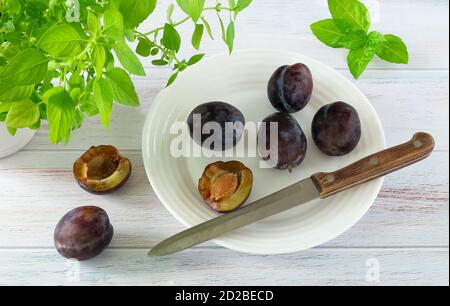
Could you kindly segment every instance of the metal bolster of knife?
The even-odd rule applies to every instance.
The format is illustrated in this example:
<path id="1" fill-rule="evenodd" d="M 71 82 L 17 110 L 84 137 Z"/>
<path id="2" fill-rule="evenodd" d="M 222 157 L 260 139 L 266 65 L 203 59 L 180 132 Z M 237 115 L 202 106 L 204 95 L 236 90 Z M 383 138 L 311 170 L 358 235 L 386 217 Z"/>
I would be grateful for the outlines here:
<path id="1" fill-rule="evenodd" d="M 315 174 L 311 177 L 320 193 L 320 198 L 326 198 L 349 188 L 381 177 L 422 160 L 429 156 L 432 152 L 435 146 L 435 142 L 432 136 L 426 133 L 421 132 L 414 135 L 412 139 L 406 143 L 398 146 L 387 149 L 360 160 L 342 169 L 328 173 L 319 173 Z"/>

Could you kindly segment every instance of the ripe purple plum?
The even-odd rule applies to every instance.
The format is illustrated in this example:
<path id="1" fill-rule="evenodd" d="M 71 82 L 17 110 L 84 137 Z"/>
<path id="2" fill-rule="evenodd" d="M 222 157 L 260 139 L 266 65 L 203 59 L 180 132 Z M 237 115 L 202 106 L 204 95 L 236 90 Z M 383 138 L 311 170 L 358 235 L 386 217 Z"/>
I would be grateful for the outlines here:
<path id="1" fill-rule="evenodd" d="M 59 222 L 56 227 L 54 234 L 54 240 L 57 251 L 64 257 L 70 259 L 75 259 L 82 261 L 91 259 L 102 253 L 109 245 L 113 237 L 114 231 L 107 214 L 103 209 L 92 206 L 86 206 L 74 209 L 65 215 Z"/>
<path id="2" fill-rule="evenodd" d="M 350 105 L 344 102 L 335 102 L 321 108 L 314 117 L 312 125 L 312 133 L 313 139 L 319 149 L 325 154 L 331 156 L 341 156 L 351 153 L 357 146 L 361 137 L 361 122 L 357 110 Z"/>
<path id="3" fill-rule="evenodd" d="M 190 114 L 187 121 L 190 130 L 190 134 L 194 141 L 200 145 L 209 149 L 217 151 L 224 151 L 234 147 L 240 140 L 244 131 L 245 123 L 245 118 L 241 111 L 228 103 L 215 101 L 202 104 L 196 107 Z M 222 143 L 212 142 L 207 142 L 207 140 L 214 135 L 214 130 L 203 132 L 205 125 L 212 123 L 221 128 L 221 139 L 218 140 Z M 195 122 L 197 117 L 201 122 Z M 229 129 L 231 125 L 232 130 Z"/>
<path id="4" fill-rule="evenodd" d="M 268 89 L 268 96 L 271 103 L 279 112 L 295 113 L 303 109 L 307 105 L 311 98 L 313 90 L 313 78 L 310 69 L 304 64 L 299 63 L 291 66 L 283 66 L 277 69 L 269 80 Z"/>
<path id="5" fill-rule="evenodd" d="M 290 171 L 301 164 L 305 160 L 307 149 L 307 139 L 301 127 L 295 118 L 289 114 L 278 112 L 280 113 L 275 113 L 265 118 L 259 131 L 258 140 L 258 145 L 261 156 L 272 167 L 276 169 L 283 170 L 287 169 Z M 273 135 L 271 140 L 271 134 Z"/>

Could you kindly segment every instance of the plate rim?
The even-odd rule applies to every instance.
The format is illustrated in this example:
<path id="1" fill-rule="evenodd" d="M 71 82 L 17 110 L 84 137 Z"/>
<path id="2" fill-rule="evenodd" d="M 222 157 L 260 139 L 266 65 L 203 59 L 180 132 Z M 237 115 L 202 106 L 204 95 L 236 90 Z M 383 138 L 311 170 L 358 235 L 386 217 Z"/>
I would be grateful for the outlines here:
<path id="1" fill-rule="evenodd" d="M 278 255 L 298 252 L 322 245 L 337 238 L 357 224 L 367 213 L 373 205 L 382 188 L 384 181 L 384 176 L 374 181 L 377 182 L 375 196 L 366 202 L 371 202 L 367 207 L 355 220 L 351 222 L 342 230 L 331 239 L 321 239 L 325 241 L 318 243 L 314 243 L 314 246 L 298 249 L 280 250 L 256 249 L 258 250 L 241 248 L 230 242 L 224 241 L 219 238 L 212 240 L 216 244 L 234 251 L 251 254 L 262 255 Z M 147 177 L 152 188 L 159 200 L 163 205 L 175 219 L 187 228 L 197 225 L 187 221 L 173 208 L 165 203 L 164 198 L 158 189 L 154 187 L 156 179 L 150 173 L 151 166 L 149 159 L 150 156 L 146 156 L 146 150 L 149 144 L 148 139 L 148 127 L 150 124 L 153 111 L 157 106 L 157 102 L 163 99 L 167 92 L 166 87 L 156 95 L 147 113 L 145 123 L 142 132 L 141 142 L 142 156 Z M 375 116 L 374 117 L 375 122 L 379 127 L 384 148 L 387 148 L 386 137 L 383 125 L 377 112 L 370 101 L 367 97 L 356 84 L 352 82 L 338 70 L 316 59 L 297 52 L 266 48 L 251 48 L 249 49 L 243 49 L 233 52 L 233 54 L 258 53 L 265 53 L 269 52 L 274 53 L 283 54 L 287 56 L 299 56 L 326 69 L 334 72 L 354 90 L 360 93 L 367 105 Z M 231 56 L 226 52 L 222 52 L 217 54 L 206 57 L 201 63 L 205 63 L 216 58 L 226 56 Z"/>

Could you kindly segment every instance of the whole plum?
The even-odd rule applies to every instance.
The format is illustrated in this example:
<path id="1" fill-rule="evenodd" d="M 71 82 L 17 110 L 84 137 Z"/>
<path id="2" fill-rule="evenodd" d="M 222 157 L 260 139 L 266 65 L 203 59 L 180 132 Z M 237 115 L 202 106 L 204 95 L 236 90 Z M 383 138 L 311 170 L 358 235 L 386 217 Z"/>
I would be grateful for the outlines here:
<path id="1" fill-rule="evenodd" d="M 289 114 L 285 113 L 275 113 L 265 118 L 259 131 L 258 140 L 258 145 L 261 156 L 272 167 L 276 169 L 283 170 L 287 169 L 291 171 L 294 168 L 298 166 L 304 161 L 307 150 L 307 139 L 297 120 Z M 271 139 L 271 134 L 274 134 L 275 139 Z M 276 135 L 274 129 L 277 128 L 277 133 Z M 278 141 L 277 145 L 274 141 Z"/>
<path id="2" fill-rule="evenodd" d="M 66 214 L 59 222 L 56 227 L 54 234 L 54 240 L 57 251 L 64 257 L 70 259 L 76 259 L 80 261 L 88 260 L 97 256 L 103 252 L 109 245 L 112 240 L 114 232 L 113 227 L 110 223 L 107 213 L 101 208 L 90 206 L 76 208 Z"/>
<path id="3" fill-rule="evenodd" d="M 240 140 L 244 131 L 245 122 L 245 118 L 241 111 L 228 103 L 215 101 L 202 104 L 196 107 L 190 114 L 187 121 L 190 130 L 190 134 L 194 141 L 200 145 L 209 149 L 217 151 L 224 151 L 234 147 Z M 208 128 L 214 128 L 216 127 L 220 127 L 220 138 L 215 141 L 211 141 L 211 137 L 215 135 L 215 130 Z M 205 127 L 207 131 L 203 131 Z"/>
<path id="4" fill-rule="evenodd" d="M 343 156 L 353 151 L 359 143 L 361 136 L 361 123 L 358 113 L 355 108 L 343 102 L 335 102 L 321 108 L 314 117 L 312 125 L 312 133 L 313 139 L 319 149 L 325 154 L 331 156 Z"/>
<path id="5" fill-rule="evenodd" d="M 271 103 L 278 111 L 283 112 L 294 113 L 300 111 L 307 105 L 311 98 L 313 90 L 313 80 L 311 72 L 306 65 L 300 63 L 290 66 L 283 66 L 277 69 L 269 80 L 268 87 L 268 96 Z"/>

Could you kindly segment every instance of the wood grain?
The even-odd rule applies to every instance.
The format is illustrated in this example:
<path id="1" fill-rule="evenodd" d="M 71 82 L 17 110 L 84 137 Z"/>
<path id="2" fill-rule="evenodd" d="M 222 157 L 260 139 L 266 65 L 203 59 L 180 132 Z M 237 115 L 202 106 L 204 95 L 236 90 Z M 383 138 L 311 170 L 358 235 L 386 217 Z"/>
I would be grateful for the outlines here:
<path id="1" fill-rule="evenodd" d="M 438 285 L 448 283 L 449 279 L 448 249 L 331 249 L 311 250 L 297 254 L 277 256 L 263 256 L 247 255 L 221 249 L 195 248 L 171 257 L 163 258 L 150 258 L 146 256 L 146 249 L 110 249 L 96 259 L 78 265 L 63 259 L 53 250 L 37 249 L 21 250 L 4 250 L 0 252 L 0 284 L 19 285 L 194 285 L 212 285 L 225 286 L 248 285 L 375 285 Z M 375 271 L 379 269 L 379 280 L 370 277 L 371 270 Z"/>
<path id="2" fill-rule="evenodd" d="M 123 152 L 133 163 L 133 172 L 128 183 L 116 193 L 105 196 L 95 196 L 84 191 L 75 183 L 72 172 L 72 163 L 82 152 L 64 151 L 35 152 L 25 151 L 0 161 L 0 247 L 48 247 L 53 247 L 53 231 L 58 220 L 68 211 L 79 206 L 88 205 L 97 205 L 108 211 L 116 230 L 113 247 L 139 247 L 149 249 L 162 240 L 184 229 L 159 201 L 151 187 L 146 176 L 140 152 Z M 438 152 L 422 162 L 386 177 L 384 186 L 374 205 L 365 217 L 349 231 L 326 245 L 336 247 L 379 247 L 438 246 L 447 247 L 449 239 L 449 207 L 448 203 L 449 193 L 448 174 L 442 169 L 449 169 L 449 152 Z"/>
<path id="3" fill-rule="evenodd" d="M 312 178 L 320 193 L 320 198 L 327 198 L 337 193 L 378 178 L 399 170 L 406 167 L 423 160 L 431 154 L 435 146 L 435 139 L 429 134 L 421 132 L 415 134 L 411 140 L 404 144 L 393 147 L 364 158 L 342 169 L 328 173 L 318 173 L 313 175 Z"/>
<path id="4" fill-rule="evenodd" d="M 339 70 L 366 94 L 380 117 L 390 146 L 399 144 L 416 131 L 430 132 L 436 138 L 436 153 L 422 162 L 388 176 L 378 198 L 366 216 L 348 232 L 323 246 L 313 250 L 284 256 L 257 256 L 235 253 L 210 243 L 173 257 L 148 259 L 145 254 L 153 245 L 183 229 L 160 203 L 148 182 L 143 166 L 140 151 L 142 125 L 152 102 L 171 73 L 168 69 L 151 68 L 150 59 L 143 60 L 147 73 L 146 78 L 134 78 L 142 104 L 139 108 L 126 108 L 115 105 L 110 130 L 104 131 L 98 118 L 87 118 L 82 129 L 75 132 L 69 145 L 49 145 L 47 126 L 43 127 L 23 151 L 0 162 L 0 285 L 61 285 L 74 284 L 70 276 L 73 268 L 54 251 L 52 237 L 54 227 L 59 218 L 72 208 L 88 204 L 97 205 L 107 209 L 117 232 L 111 248 L 99 258 L 81 265 L 79 285 L 377 285 L 365 281 L 368 259 L 379 260 L 381 271 L 381 285 L 449 285 L 448 251 L 449 233 L 449 148 L 448 129 L 449 107 L 449 47 L 448 0 L 363 0 L 370 8 L 374 30 L 401 36 L 409 47 L 411 61 L 407 66 L 390 64 L 377 59 L 369 65 L 367 72 L 356 82 L 347 71 L 346 50 L 328 48 L 312 36 L 309 26 L 312 22 L 329 17 L 326 1 L 256 0 L 248 11 L 240 14 L 237 25 L 236 49 L 255 48 L 271 48 L 297 52 L 313 57 Z M 73 161 L 90 146 L 101 144 L 116 144 L 131 160 L 134 167 L 130 182 L 116 194 L 102 197 L 87 194 L 74 183 L 70 168 Z M 201 50 L 209 55 L 225 52 L 226 48 L 218 35 L 214 41 L 204 38 Z M 149 22 L 141 27 L 146 30 L 165 22 L 165 10 L 170 1 L 160 1 L 160 5 Z M 188 39 L 183 41 L 182 55 L 188 57 L 194 54 Z M 189 24 L 180 33 L 189 38 L 194 24 Z M 175 11 L 174 19 L 178 20 L 180 13 Z M 213 22 L 216 33 L 220 26 Z"/>

